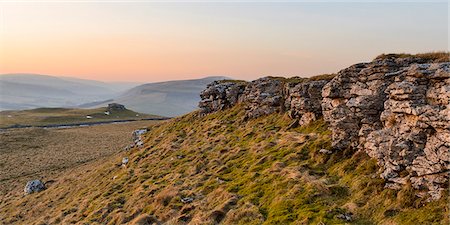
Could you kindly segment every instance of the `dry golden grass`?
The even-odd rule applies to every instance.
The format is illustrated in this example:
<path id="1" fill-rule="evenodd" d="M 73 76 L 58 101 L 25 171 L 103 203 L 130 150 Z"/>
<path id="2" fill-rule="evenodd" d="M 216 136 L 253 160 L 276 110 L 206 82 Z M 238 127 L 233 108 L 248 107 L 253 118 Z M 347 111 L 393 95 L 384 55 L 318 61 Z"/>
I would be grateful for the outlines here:
<path id="1" fill-rule="evenodd" d="M 0 111 L 0 128 L 4 128 L 16 125 L 41 126 L 60 124 L 87 123 L 106 121 L 123 120 L 137 120 L 151 118 L 162 118 L 159 116 L 139 113 L 129 110 L 110 110 L 110 115 L 105 115 L 104 112 L 108 111 L 106 107 L 102 108 L 90 109 L 66 108 L 40 108 L 28 110 L 8 111 Z M 94 117 L 90 119 L 86 118 L 88 115 Z"/>
<path id="2" fill-rule="evenodd" d="M 356 153 L 336 152 L 330 155 L 318 153 L 320 149 L 330 147 L 330 133 L 322 119 L 306 127 L 287 128 L 292 121 L 286 115 L 274 114 L 245 122 L 241 121 L 244 111 L 239 107 L 201 117 L 194 113 L 160 123 L 151 127 L 151 131 L 146 134 L 144 147 L 104 158 L 104 162 L 86 165 L 63 173 L 44 191 L 30 195 L 11 198 L 0 203 L 0 223 L 11 224 L 146 224 L 154 221 L 169 224 L 321 224 L 345 224 L 337 215 L 350 211 L 355 214 L 351 223 L 358 224 L 448 224 L 447 194 L 438 202 L 426 203 L 412 195 L 410 189 L 396 190 L 385 189 L 383 180 L 376 176 L 377 167 L 375 162 L 362 152 Z M 116 165 L 125 155 L 131 159 L 126 167 Z M 183 198 L 192 198 L 192 202 L 182 202 Z M 401 197 L 411 198 L 407 203 Z"/>
<path id="3" fill-rule="evenodd" d="M 0 198 L 21 195 L 23 187 L 27 180 L 34 179 L 41 179 L 46 182 L 57 178 L 62 172 L 84 164 L 95 162 L 95 161 L 121 152 L 125 146 L 131 143 L 131 132 L 136 129 L 147 126 L 158 122 L 146 121 L 141 121 L 117 124 L 108 124 L 85 127 L 58 129 L 29 128 L 11 129 L 0 133 Z"/>
<path id="4" fill-rule="evenodd" d="M 442 62 L 449 62 L 450 60 L 450 52 L 427 52 L 429 53 L 409 54 L 404 53 L 392 54 L 381 54 L 374 59 L 398 58 L 406 58 L 410 57 L 423 59 L 428 61 L 437 62 L 435 63 Z"/>

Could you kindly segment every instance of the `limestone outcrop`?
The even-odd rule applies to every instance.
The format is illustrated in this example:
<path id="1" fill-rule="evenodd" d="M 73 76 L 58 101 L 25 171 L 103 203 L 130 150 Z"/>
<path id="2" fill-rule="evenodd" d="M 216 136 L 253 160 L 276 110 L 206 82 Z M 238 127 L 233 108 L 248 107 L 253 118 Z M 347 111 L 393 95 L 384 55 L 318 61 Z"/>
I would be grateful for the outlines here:
<path id="1" fill-rule="evenodd" d="M 236 81 L 215 81 L 208 85 L 207 85 L 206 89 L 200 93 L 201 100 L 199 106 L 201 109 L 201 113 L 205 114 L 232 107 L 233 106 L 238 103 L 239 96 L 242 95 L 246 85 L 246 82 Z"/>
<path id="2" fill-rule="evenodd" d="M 279 80 L 269 77 L 265 77 L 251 82 L 247 85 L 243 93 L 239 98 L 240 102 L 246 102 L 246 118 L 255 118 L 273 113 L 282 111 L 283 103 L 284 99 L 283 90 L 283 82 Z"/>
<path id="3" fill-rule="evenodd" d="M 387 186 L 393 188 L 400 188 L 401 184 L 411 183 L 416 189 L 427 190 L 432 199 L 438 199 L 449 178 L 450 160 L 450 63 L 437 63 L 433 64 L 414 64 L 395 75 L 394 82 L 386 88 L 387 99 L 384 103 L 384 109 L 380 116 L 380 120 L 383 128 L 370 132 L 363 148 L 371 157 L 376 158 L 382 170 L 381 177 L 388 181 Z"/>
<path id="4" fill-rule="evenodd" d="M 254 118 L 276 112 L 286 112 L 301 125 L 309 123 L 322 117 L 329 125 L 332 135 L 332 152 L 350 148 L 360 151 L 364 151 L 371 157 L 376 159 L 380 168 L 380 176 L 385 179 L 387 188 L 398 188 L 410 182 L 415 189 L 423 190 L 422 196 L 428 195 L 431 200 L 440 198 L 442 191 L 448 186 L 450 166 L 450 74 L 448 54 L 438 59 L 430 55 L 384 55 L 368 63 L 359 63 L 342 70 L 331 79 L 289 79 L 266 77 L 250 82 L 213 82 L 201 94 L 202 100 L 199 105 L 203 114 L 229 108 L 239 103 L 244 105 L 246 118 Z"/>
<path id="5" fill-rule="evenodd" d="M 328 83 L 328 80 L 320 80 L 316 81 L 311 81 L 296 83 L 287 83 L 285 86 L 286 99 L 285 102 L 285 108 L 288 109 L 288 114 L 291 118 L 295 119 L 299 119 L 299 125 L 304 125 L 316 120 L 322 116 L 322 109 L 321 105 L 322 101 L 322 89 L 324 85 Z"/>

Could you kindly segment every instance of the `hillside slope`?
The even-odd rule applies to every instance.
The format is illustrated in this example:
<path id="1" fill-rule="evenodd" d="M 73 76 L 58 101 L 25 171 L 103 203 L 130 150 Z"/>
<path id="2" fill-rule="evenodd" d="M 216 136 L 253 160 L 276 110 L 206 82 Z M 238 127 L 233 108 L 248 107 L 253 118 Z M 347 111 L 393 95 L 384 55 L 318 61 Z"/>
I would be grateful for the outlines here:
<path id="1" fill-rule="evenodd" d="M 398 190 L 384 189 L 385 182 L 376 176 L 377 164 L 365 154 L 346 151 L 330 154 L 319 152 L 323 148 L 329 148 L 331 144 L 330 133 L 322 119 L 308 125 L 289 129 L 291 121 L 287 115 L 277 113 L 244 122 L 245 111 L 240 105 L 230 109 L 201 117 L 194 113 L 151 127 L 145 138 L 145 146 L 123 153 L 109 162 L 74 173 L 64 175 L 42 192 L 23 197 L 19 196 L 0 203 L 1 222 L 8 224 L 67 224 L 71 223 L 104 224 L 148 224 L 164 222 L 171 224 L 285 224 L 289 223 L 302 224 L 342 224 L 346 223 L 363 224 L 448 224 L 447 196 L 438 201 L 426 203 L 423 198 L 416 198 L 410 185 Z M 116 166 L 125 155 L 130 161 L 124 166 Z"/>
<path id="2" fill-rule="evenodd" d="M 200 99 L 198 94 L 206 87 L 206 85 L 216 80 L 226 79 L 223 77 L 218 77 L 214 76 L 200 79 L 170 81 L 144 84 L 131 89 L 110 101 L 103 102 L 97 105 L 87 104 L 80 107 L 100 107 L 112 102 L 116 102 L 125 105 L 126 107 L 139 112 L 165 116 L 178 116 L 196 110 Z"/>
<path id="3" fill-rule="evenodd" d="M 23 224 L 227 224 L 449 224 L 449 200 L 450 98 L 450 65 L 448 52 L 416 55 L 381 55 L 371 62 L 356 64 L 335 74 L 306 78 L 265 77 L 251 82 L 228 80 L 216 81 L 210 84 L 201 93 L 200 110 L 150 127 L 130 151 L 123 152 L 107 163 L 79 169 L 79 171 L 65 174 L 41 192 L 22 197 L 19 193 L 10 196 L 0 203 L 0 222 Z"/>

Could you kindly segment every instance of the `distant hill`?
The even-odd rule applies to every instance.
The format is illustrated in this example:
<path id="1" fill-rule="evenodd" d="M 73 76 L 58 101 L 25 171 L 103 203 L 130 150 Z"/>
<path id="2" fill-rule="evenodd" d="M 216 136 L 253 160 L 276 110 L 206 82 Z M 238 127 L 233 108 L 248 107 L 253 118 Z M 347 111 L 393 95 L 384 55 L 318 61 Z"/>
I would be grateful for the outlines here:
<path id="1" fill-rule="evenodd" d="M 39 108 L 27 110 L 8 110 L 0 112 L 0 128 L 22 127 L 35 126 L 59 126 L 66 125 L 89 124 L 117 121 L 135 121 L 153 119 L 163 119 L 159 116 L 140 113 L 124 108 L 103 107 L 99 108 L 88 109 L 70 108 Z"/>
<path id="2" fill-rule="evenodd" d="M 120 83 L 122 82 L 109 83 L 98 81 L 64 77 L 58 77 L 45 75 L 31 74 L 4 74 L 0 76 L 0 110 L 9 110 L 28 109 L 42 107 L 72 107 L 87 102 L 100 101 L 113 98 L 126 90 L 140 84 L 138 83 Z"/>
<path id="3" fill-rule="evenodd" d="M 94 104 L 90 103 L 79 106 L 88 108 L 93 107 L 101 107 L 113 102 L 116 102 L 125 105 L 126 107 L 139 112 L 165 116 L 178 116 L 192 111 L 196 109 L 200 99 L 199 94 L 206 86 L 208 84 L 216 80 L 227 79 L 227 77 L 217 76 L 213 76 L 200 79 L 184 80 L 180 80 L 145 84 L 132 88 L 119 96 L 109 101 L 105 101 L 98 104 Z"/>

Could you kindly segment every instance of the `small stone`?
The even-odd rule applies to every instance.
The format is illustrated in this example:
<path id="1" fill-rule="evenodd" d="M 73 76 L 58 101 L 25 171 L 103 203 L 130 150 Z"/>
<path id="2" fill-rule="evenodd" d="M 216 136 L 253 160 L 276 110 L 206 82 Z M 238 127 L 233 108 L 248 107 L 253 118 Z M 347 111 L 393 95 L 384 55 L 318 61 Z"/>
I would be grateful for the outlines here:
<path id="1" fill-rule="evenodd" d="M 338 214 L 336 217 L 336 218 L 347 221 L 348 222 L 350 222 L 352 219 L 352 214 L 350 213 L 345 213 L 341 214 Z"/>
<path id="2" fill-rule="evenodd" d="M 122 165 L 126 165 L 127 164 L 129 160 L 128 157 L 124 157 L 122 160 Z"/>
<path id="3" fill-rule="evenodd" d="M 194 199 L 191 197 L 184 197 L 186 198 L 182 198 L 181 201 L 181 202 L 186 204 L 189 203 L 193 202 Z"/>
<path id="4" fill-rule="evenodd" d="M 332 154 L 333 152 L 329 150 L 325 149 L 320 149 L 319 152 L 325 154 Z"/>
<path id="5" fill-rule="evenodd" d="M 33 181 L 28 181 L 24 189 L 25 194 L 30 194 L 34 192 L 39 192 L 43 190 L 45 190 L 45 186 L 43 182 L 39 180 L 31 180 Z"/>

